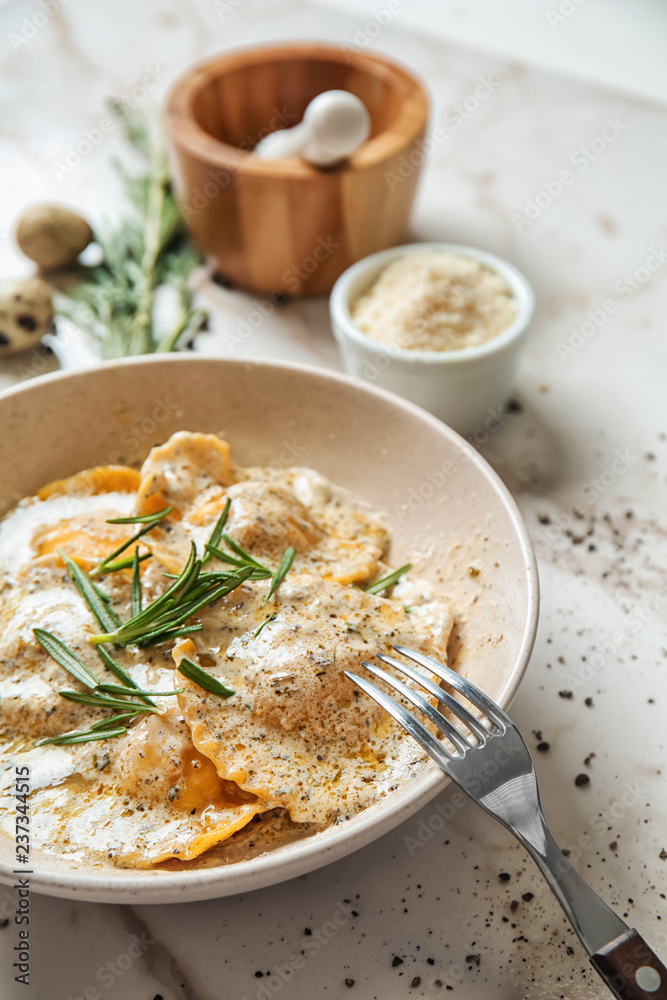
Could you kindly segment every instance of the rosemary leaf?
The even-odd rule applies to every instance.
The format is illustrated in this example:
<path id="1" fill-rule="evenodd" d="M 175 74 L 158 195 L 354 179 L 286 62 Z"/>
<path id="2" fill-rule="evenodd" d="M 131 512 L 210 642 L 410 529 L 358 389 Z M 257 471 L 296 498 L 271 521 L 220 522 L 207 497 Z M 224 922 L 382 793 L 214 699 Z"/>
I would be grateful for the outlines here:
<path id="1" fill-rule="evenodd" d="M 187 658 L 185 656 L 177 667 L 178 671 L 191 681 L 209 692 L 224 698 L 232 696 L 235 692 L 221 684 L 217 679 Z"/>
<path id="2" fill-rule="evenodd" d="M 139 569 L 139 556 L 137 547 L 134 552 L 132 570 L 131 595 L 131 616 L 134 617 L 141 612 L 143 603 L 141 579 Z"/>
<path id="3" fill-rule="evenodd" d="M 120 685 L 101 683 L 97 685 L 97 690 L 109 694 L 118 694 L 131 697 L 140 696 L 149 696 L 160 697 L 171 696 L 180 693 L 180 690 L 164 691 L 151 691 L 138 689 L 130 691 L 128 688 Z"/>
<path id="4" fill-rule="evenodd" d="M 295 549 L 291 545 L 285 552 L 271 582 L 270 588 L 264 601 L 265 606 L 279 587 L 292 565 L 295 555 Z"/>
<path id="5" fill-rule="evenodd" d="M 248 565 L 253 565 L 253 570 L 252 579 L 256 580 L 269 578 L 272 574 L 268 568 L 264 567 L 257 563 L 250 563 L 246 560 L 238 559 L 230 556 L 209 542 L 205 545 L 207 552 L 214 556 L 221 561 L 240 569 Z"/>
<path id="6" fill-rule="evenodd" d="M 34 747 L 41 747 L 49 744 L 58 745 L 74 745 L 99 740 L 104 740 L 113 738 L 124 735 L 127 731 L 126 727 L 122 726 L 117 727 L 101 729 L 85 731 L 74 731 L 50 738 L 42 740 L 36 743 Z"/>
<path id="7" fill-rule="evenodd" d="M 134 703 L 112 698 L 102 694 L 97 695 L 65 690 L 67 691 L 59 691 L 59 695 L 65 699 L 70 701 L 95 707 L 103 708 L 127 712 L 128 707 L 131 703 L 133 710 L 136 703 L 136 713 L 142 713 L 163 714 L 161 709 L 157 707 L 138 702 Z"/>
<path id="8" fill-rule="evenodd" d="M 208 542 L 205 546 L 206 550 L 201 560 L 202 566 L 210 559 L 212 554 L 210 546 L 217 547 L 228 518 L 231 504 L 231 499 L 227 498 L 224 508 L 219 517 L 214 527 Z"/>
<path id="9" fill-rule="evenodd" d="M 136 640 L 136 644 L 142 649 L 152 645 L 158 645 L 172 640 L 177 638 L 181 638 L 202 630 L 200 623 L 195 625 L 179 627 L 163 631 L 158 629 L 141 637 L 141 639 Z"/>
<path id="10" fill-rule="evenodd" d="M 124 720 L 134 718 L 137 714 L 135 711 L 115 714 L 105 719 L 92 723 L 90 729 L 94 731 L 111 728 L 114 728 Z"/>
<path id="11" fill-rule="evenodd" d="M 153 523 L 157 523 L 172 512 L 173 508 L 171 505 L 157 512 L 143 515 L 133 515 L 126 517 L 107 519 L 106 523 L 115 524 L 144 524 L 151 523 L 152 528 Z"/>
<path id="12" fill-rule="evenodd" d="M 104 568 L 100 570 L 97 575 L 99 576 L 104 575 L 124 569 L 133 567 L 134 563 L 134 556 L 113 562 L 105 564 Z M 152 558 L 152 553 L 148 552 L 138 557 L 139 563 Z M 103 595 L 105 600 L 109 600 L 106 595 Z"/>
<path id="13" fill-rule="evenodd" d="M 372 594 L 379 594 L 384 590 L 395 585 L 402 576 L 409 571 L 412 567 L 410 563 L 408 563 L 382 578 L 374 582 L 373 584 L 366 588 L 366 592 Z"/>
<path id="14" fill-rule="evenodd" d="M 66 566 L 71 577 L 77 589 L 85 601 L 100 626 L 107 632 L 113 631 L 120 626 L 121 621 L 100 595 L 98 589 L 87 573 L 65 554 L 62 549 L 58 548 L 58 553 Z"/>
<path id="15" fill-rule="evenodd" d="M 266 617 L 266 618 L 259 626 L 253 634 L 255 638 L 259 636 L 266 625 L 276 618 L 276 613 L 272 613 Z"/>
<path id="16" fill-rule="evenodd" d="M 114 660 L 102 645 L 96 645 L 97 652 L 105 666 L 109 671 L 127 687 L 135 691 L 139 691 L 139 686 L 127 672 L 118 664 Z M 146 704 L 155 706 L 149 697 L 141 696 L 141 700 Z"/>
<path id="17" fill-rule="evenodd" d="M 97 686 L 98 680 L 81 659 L 63 642 L 51 633 L 41 628 L 34 628 L 33 633 L 40 644 L 53 659 L 84 686 L 93 689 Z"/>
<path id="18" fill-rule="evenodd" d="M 222 533 L 222 537 L 230 549 L 235 552 L 244 563 L 252 565 L 259 569 L 270 573 L 267 567 L 257 561 L 226 533 Z"/>
<path id="19" fill-rule="evenodd" d="M 91 576 L 97 576 L 109 572 L 109 566 L 116 557 L 120 555 L 134 543 L 138 541 L 141 537 L 149 532 L 165 517 L 172 511 L 173 507 L 169 506 L 156 514 L 148 515 L 138 518 L 139 523 L 146 522 L 143 527 L 123 543 L 108 556 L 103 559 L 91 572 Z M 119 519 L 111 519 L 106 523 L 120 524 L 129 523 L 133 523 L 133 518 L 121 518 Z"/>

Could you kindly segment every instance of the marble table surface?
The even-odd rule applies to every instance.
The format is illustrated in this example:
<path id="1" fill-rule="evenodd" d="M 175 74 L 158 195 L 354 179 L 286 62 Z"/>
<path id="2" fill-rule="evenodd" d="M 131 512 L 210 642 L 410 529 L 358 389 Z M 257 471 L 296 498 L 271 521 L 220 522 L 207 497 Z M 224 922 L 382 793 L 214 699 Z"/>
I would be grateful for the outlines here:
<path id="1" fill-rule="evenodd" d="M 667 409 L 664 392 L 667 357 L 667 220 L 664 191 L 667 115 L 660 105 L 464 50 L 405 30 L 398 15 L 372 40 L 375 47 L 417 69 L 428 83 L 444 137 L 427 159 L 409 237 L 474 244 L 512 260 L 532 281 L 539 301 L 532 336 L 517 380 L 514 412 L 478 446 L 517 497 L 541 563 L 542 608 L 537 647 L 511 711 L 535 752 L 547 813 L 557 838 L 592 887 L 667 955 L 667 794 L 666 790 L 667 598 Z M 435 802 L 390 834 L 346 860 L 287 884 L 235 898 L 177 906 L 115 907 L 33 897 L 31 986 L 14 983 L 14 920 L 0 929 L 2 998 L 117 1000 L 235 1000 L 435 997 L 587 1000 L 608 995 L 589 968 L 583 951 L 526 854 L 502 828 L 469 802 L 429 838 Z M 136 92 L 147 107 L 158 103 L 174 78 L 189 62 L 219 49 L 271 39 L 324 38 L 350 46 L 364 41 L 364 20 L 288 0 L 77 0 L 36 4 L 29 0 L 7 4 L 0 12 L 1 177 L 0 258 L 3 277 L 29 270 L 11 242 L 11 220 L 26 202 L 56 197 L 78 207 L 96 222 L 112 211 L 119 195 L 109 160 L 120 148 L 113 134 L 59 179 L 53 165 L 104 115 L 105 97 L 128 94 L 151 72 L 154 87 Z M 211 354 L 290 358 L 334 369 L 339 365 L 323 299 L 292 304 L 274 312 L 241 346 L 234 334 L 255 306 L 253 297 L 204 282 L 200 293 L 214 320 L 195 346 Z M 56 363 L 40 352 L 1 362 L 0 387 L 39 374 Z M 344 899 L 353 909 L 332 937 L 325 930 Z M 1 887 L 2 914 L 13 918 L 14 892 Z M 85 347 L 73 337 L 67 363 L 82 363 Z M 473 100 L 480 78 L 492 82 L 487 100 Z M 292 975 L 281 973 L 303 949 L 306 961 Z M 586 786 L 574 786 L 581 772 L 591 777 Z M 558 187 L 563 169 L 573 180 Z M 449 804 L 451 789 L 436 804 Z"/>

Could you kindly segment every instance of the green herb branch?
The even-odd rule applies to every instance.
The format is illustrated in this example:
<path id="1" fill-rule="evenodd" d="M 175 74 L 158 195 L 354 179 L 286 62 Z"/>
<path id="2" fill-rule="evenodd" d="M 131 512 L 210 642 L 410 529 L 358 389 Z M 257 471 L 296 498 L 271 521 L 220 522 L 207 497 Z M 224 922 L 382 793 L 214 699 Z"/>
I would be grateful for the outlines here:
<path id="1" fill-rule="evenodd" d="M 106 558 L 89 574 L 60 549 L 59 553 L 74 584 L 98 623 L 106 632 L 87 638 L 96 648 L 102 664 L 121 684 L 99 680 L 82 659 L 58 637 L 41 628 L 32 629 L 37 641 L 52 658 L 83 686 L 85 690 L 60 690 L 59 695 L 65 700 L 112 712 L 110 716 L 91 725 L 90 730 L 69 732 L 40 741 L 36 746 L 77 744 L 123 736 L 133 718 L 148 714 L 163 714 L 152 698 L 178 695 L 182 690 L 152 691 L 142 689 L 105 649 L 105 643 L 120 646 L 135 645 L 142 648 L 201 630 L 201 624 L 186 625 L 187 621 L 205 607 L 242 585 L 246 580 L 272 578 L 264 604 L 273 597 L 292 565 L 295 555 L 294 547 L 287 548 L 275 573 L 256 560 L 224 532 L 230 506 L 229 499 L 214 527 L 202 557 L 198 558 L 194 541 L 185 567 L 163 594 L 144 607 L 139 565 L 142 560 L 137 547 L 131 558 L 118 561 L 117 557 L 170 513 L 172 508 L 168 507 L 154 514 L 109 519 L 109 523 L 139 523 L 141 529 Z M 132 567 L 131 596 L 131 617 L 124 623 L 110 606 L 109 598 L 92 578 L 125 567 Z M 182 675 L 205 690 L 225 699 L 235 693 L 185 656 L 176 668 Z M 202 572 L 202 566 L 211 555 L 234 566 L 222 572 Z M 222 539 L 236 557 L 229 557 L 216 546 Z M 272 612 L 255 632 L 255 637 L 276 615 Z"/>
<path id="2" fill-rule="evenodd" d="M 119 102 L 112 102 L 111 106 L 122 127 L 125 137 L 143 162 L 143 171 L 132 175 L 119 163 L 114 164 L 124 184 L 129 206 L 128 212 L 117 227 L 96 232 L 95 239 L 102 251 L 102 263 L 87 270 L 85 278 L 68 290 L 69 301 L 57 310 L 93 334 L 100 344 L 105 357 L 117 357 L 174 350 L 179 344 L 188 342 L 207 322 L 207 314 L 194 306 L 189 280 L 201 257 L 189 242 L 171 183 L 164 141 L 155 123 L 139 112 Z M 175 300 L 175 315 L 170 329 L 160 334 L 155 326 L 155 302 L 158 289 L 169 287 Z"/>

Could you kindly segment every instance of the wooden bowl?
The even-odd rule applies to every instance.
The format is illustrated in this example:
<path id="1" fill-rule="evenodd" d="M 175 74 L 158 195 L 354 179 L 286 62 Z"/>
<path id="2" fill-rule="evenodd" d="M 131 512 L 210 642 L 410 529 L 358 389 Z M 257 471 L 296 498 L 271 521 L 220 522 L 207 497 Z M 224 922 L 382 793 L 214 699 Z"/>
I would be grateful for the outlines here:
<path id="1" fill-rule="evenodd" d="M 265 293 L 311 296 L 327 293 L 347 266 L 369 254 L 400 242 L 404 237 L 423 157 L 422 144 L 428 116 L 428 100 L 423 87 L 410 73 L 377 55 L 344 52 L 340 47 L 297 43 L 232 52 L 191 68 L 177 83 L 167 101 L 167 124 L 175 161 L 176 188 L 186 221 L 201 250 L 215 259 L 219 272 L 234 283 Z M 262 160 L 251 155 L 255 144 L 268 132 L 298 124 L 309 101 L 330 88 L 349 90 L 365 103 L 372 119 L 370 139 L 343 164 L 323 171 L 295 157 L 276 161 Z"/>

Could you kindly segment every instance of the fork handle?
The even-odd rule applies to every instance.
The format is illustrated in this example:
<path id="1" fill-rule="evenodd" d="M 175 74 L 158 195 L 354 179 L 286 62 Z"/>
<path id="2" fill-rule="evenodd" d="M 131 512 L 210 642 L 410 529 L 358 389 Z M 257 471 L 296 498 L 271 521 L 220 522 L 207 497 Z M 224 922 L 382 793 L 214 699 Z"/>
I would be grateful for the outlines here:
<path id="1" fill-rule="evenodd" d="M 590 957 L 591 963 L 615 996 L 621 1000 L 667 1000 L 667 969 L 636 930 L 628 928 L 624 921 L 607 905 L 581 877 L 562 852 L 548 829 L 544 816 L 541 812 L 534 827 L 529 833 L 510 827 L 533 857 L 560 903 Z"/>
<path id="2" fill-rule="evenodd" d="M 591 962 L 615 996 L 622 1000 L 667 1000 L 667 970 L 660 960 L 636 930 L 631 929 L 610 942 L 591 956 Z"/>

